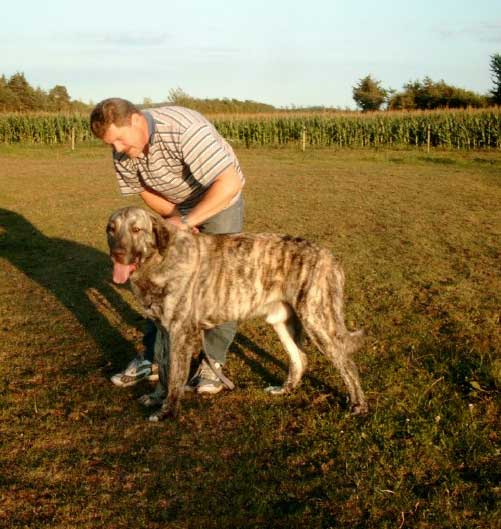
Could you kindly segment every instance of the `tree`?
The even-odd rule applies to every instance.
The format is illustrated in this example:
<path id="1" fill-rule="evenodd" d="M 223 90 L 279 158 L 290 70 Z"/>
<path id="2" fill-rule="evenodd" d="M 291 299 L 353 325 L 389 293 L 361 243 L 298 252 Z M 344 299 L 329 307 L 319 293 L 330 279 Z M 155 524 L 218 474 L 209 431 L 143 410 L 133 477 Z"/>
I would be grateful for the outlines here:
<path id="1" fill-rule="evenodd" d="M 381 106 L 386 100 L 388 93 L 386 89 L 382 88 L 380 82 L 372 79 L 371 75 L 369 75 L 359 81 L 358 85 L 353 87 L 353 98 L 358 106 L 365 112 L 379 110 Z"/>
<path id="2" fill-rule="evenodd" d="M 8 79 L 3 75 L 0 76 L 0 112 L 11 111 L 20 111 L 24 112 L 39 111 L 74 112 L 87 112 L 94 106 L 90 104 L 86 104 L 81 101 L 72 101 L 65 86 L 61 85 L 57 85 L 48 92 L 39 87 L 33 88 L 26 79 L 23 73 L 17 72 Z"/>
<path id="3" fill-rule="evenodd" d="M 193 104 L 194 99 L 181 88 L 179 86 L 178 88 L 169 90 L 168 101 L 170 104 L 188 107 Z"/>
<path id="4" fill-rule="evenodd" d="M 422 110 L 442 108 L 465 108 L 470 107 L 481 108 L 487 106 L 487 98 L 471 91 L 449 85 L 442 80 L 438 82 L 434 82 L 431 78 L 426 77 L 421 81 L 413 81 L 404 85 L 404 90 L 391 96 L 388 100 L 388 110 L 411 110 L 418 109 Z"/>
<path id="5" fill-rule="evenodd" d="M 67 110 L 70 106 L 70 97 L 65 86 L 57 85 L 50 90 L 48 96 L 49 104 L 52 110 L 60 111 Z"/>
<path id="6" fill-rule="evenodd" d="M 8 111 L 16 109 L 20 106 L 20 102 L 17 97 L 15 93 L 8 87 L 8 82 L 4 74 L 0 78 L 0 111 Z"/>
<path id="7" fill-rule="evenodd" d="M 42 88 L 38 87 L 33 90 L 32 103 L 33 107 L 29 110 L 48 110 L 48 97 L 46 92 Z"/>
<path id="8" fill-rule="evenodd" d="M 490 69 L 493 75 L 492 80 L 494 84 L 493 88 L 490 92 L 491 96 L 491 100 L 494 104 L 501 105 L 501 54 L 498 53 L 491 56 Z"/>
<path id="9" fill-rule="evenodd" d="M 18 103 L 18 108 L 12 110 L 32 110 L 37 109 L 37 105 L 38 97 L 34 89 L 29 84 L 25 78 L 24 74 L 18 72 L 10 77 L 9 81 L 7 82 L 7 86 L 16 96 Z"/>

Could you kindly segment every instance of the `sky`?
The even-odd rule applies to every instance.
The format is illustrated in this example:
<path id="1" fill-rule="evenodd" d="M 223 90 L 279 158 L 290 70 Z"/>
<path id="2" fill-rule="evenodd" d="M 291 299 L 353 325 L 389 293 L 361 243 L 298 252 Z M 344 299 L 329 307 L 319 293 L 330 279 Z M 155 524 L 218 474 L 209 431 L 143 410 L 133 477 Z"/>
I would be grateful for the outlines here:
<path id="1" fill-rule="evenodd" d="M 1 9 L 2 29 L 0 36 L 0 73 L 8 77 L 22 71 L 32 86 L 48 90 L 58 84 L 66 86 L 71 98 L 94 103 L 108 97 L 122 97 L 140 104 L 147 98 L 155 102 L 166 101 L 170 90 L 178 88 L 196 98 L 231 98 L 264 102 L 278 107 L 317 106 L 355 108 L 351 90 L 363 77 L 370 75 L 384 87 L 399 90 L 409 81 L 422 80 L 425 76 L 485 95 L 493 86 L 489 64 L 491 55 L 501 52 L 501 0 L 381 0 L 377 1 L 361 0 L 223 0 L 110 0 L 75 2 L 64 0 L 26 0 L 6 3 Z"/>

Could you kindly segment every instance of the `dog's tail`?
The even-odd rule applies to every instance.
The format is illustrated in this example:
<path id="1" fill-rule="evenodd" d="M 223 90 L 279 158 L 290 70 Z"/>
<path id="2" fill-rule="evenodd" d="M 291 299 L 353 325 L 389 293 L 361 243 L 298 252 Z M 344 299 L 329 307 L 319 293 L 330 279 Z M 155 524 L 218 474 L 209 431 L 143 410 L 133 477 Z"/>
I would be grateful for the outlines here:
<path id="1" fill-rule="evenodd" d="M 364 343 L 365 339 L 365 334 L 364 330 L 357 330 L 359 331 L 349 332 L 345 335 L 345 350 L 347 355 L 352 355 L 360 349 Z"/>

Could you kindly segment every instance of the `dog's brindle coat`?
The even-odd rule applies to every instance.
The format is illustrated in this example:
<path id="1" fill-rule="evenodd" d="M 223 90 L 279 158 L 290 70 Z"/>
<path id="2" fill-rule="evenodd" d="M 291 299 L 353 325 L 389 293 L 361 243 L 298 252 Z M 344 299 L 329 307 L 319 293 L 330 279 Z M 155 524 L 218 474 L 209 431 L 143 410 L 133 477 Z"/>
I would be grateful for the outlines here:
<path id="1" fill-rule="evenodd" d="M 127 207 L 112 213 L 107 228 L 108 242 L 114 267 L 114 281 L 122 284 L 130 278 L 133 292 L 143 306 L 147 316 L 153 319 L 168 332 L 170 343 L 168 358 L 157 358 L 160 368 L 160 382 L 168 393 L 160 409 L 149 418 L 154 421 L 178 413 L 184 386 L 188 380 L 191 358 L 201 350 L 201 331 L 225 322 L 263 316 L 275 329 L 290 358 L 288 378 L 283 386 L 267 388 L 273 394 L 287 393 L 299 384 L 306 366 L 306 357 L 299 347 L 299 338 L 303 328 L 313 342 L 337 367 L 348 389 L 353 413 L 366 413 L 367 405 L 352 355 L 362 342 L 362 332 L 348 332 L 345 326 L 343 312 L 343 296 L 344 276 L 341 266 L 329 252 L 303 239 L 269 234 L 203 235 L 180 230 L 156 215 L 141 208 Z"/>

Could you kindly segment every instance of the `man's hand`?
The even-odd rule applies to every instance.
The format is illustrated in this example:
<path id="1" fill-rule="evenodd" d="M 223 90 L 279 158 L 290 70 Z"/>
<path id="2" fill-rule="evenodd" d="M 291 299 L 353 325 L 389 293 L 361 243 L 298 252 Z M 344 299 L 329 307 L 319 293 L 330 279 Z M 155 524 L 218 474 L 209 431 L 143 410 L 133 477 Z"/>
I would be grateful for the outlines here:
<path id="1" fill-rule="evenodd" d="M 201 225 L 208 219 L 219 213 L 228 207 L 233 199 L 242 190 L 242 182 L 240 177 L 237 173 L 233 164 L 223 171 L 213 182 L 204 195 L 202 199 L 189 213 L 190 222 L 194 225 Z M 177 216 L 174 212 L 173 216 Z"/>
<path id="2" fill-rule="evenodd" d="M 197 226 L 191 227 L 182 221 L 181 216 L 170 216 L 172 217 L 167 217 L 166 220 L 170 223 L 174 225 L 179 229 L 185 231 L 192 231 L 192 233 L 199 233 Z"/>

